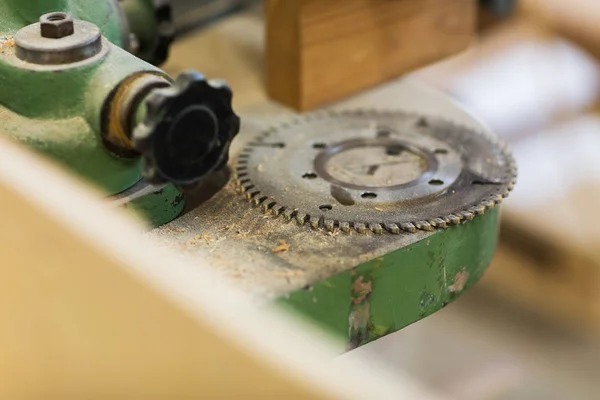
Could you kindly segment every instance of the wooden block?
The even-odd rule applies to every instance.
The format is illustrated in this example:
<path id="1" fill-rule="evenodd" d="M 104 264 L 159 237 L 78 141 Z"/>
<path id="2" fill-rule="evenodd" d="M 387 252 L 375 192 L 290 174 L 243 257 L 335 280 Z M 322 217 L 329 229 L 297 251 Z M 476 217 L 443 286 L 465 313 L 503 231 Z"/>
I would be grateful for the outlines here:
<path id="1" fill-rule="evenodd" d="M 267 87 L 269 95 L 274 99 L 299 110 L 307 110 L 342 98 L 463 50 L 469 46 L 475 32 L 477 7 L 475 0 L 266 0 Z"/>

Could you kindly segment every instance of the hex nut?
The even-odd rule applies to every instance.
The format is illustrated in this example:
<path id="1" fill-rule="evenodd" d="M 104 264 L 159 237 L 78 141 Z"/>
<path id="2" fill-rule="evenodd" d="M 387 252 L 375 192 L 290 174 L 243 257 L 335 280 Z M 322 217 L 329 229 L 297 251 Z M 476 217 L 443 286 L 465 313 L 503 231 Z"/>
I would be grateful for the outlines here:
<path id="1" fill-rule="evenodd" d="M 45 14 L 40 17 L 41 36 L 45 38 L 59 39 L 74 34 L 74 21 L 72 15 L 64 12 L 55 12 L 51 13 Z"/>

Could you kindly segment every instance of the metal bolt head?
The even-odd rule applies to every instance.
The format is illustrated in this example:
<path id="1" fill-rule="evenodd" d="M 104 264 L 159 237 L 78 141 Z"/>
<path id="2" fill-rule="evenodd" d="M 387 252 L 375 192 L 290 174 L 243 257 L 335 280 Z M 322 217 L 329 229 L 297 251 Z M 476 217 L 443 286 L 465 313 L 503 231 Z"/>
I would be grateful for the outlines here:
<path id="1" fill-rule="evenodd" d="M 72 15 L 64 12 L 54 12 L 52 13 L 45 14 L 40 17 L 41 36 L 47 38 L 59 39 L 74 34 L 74 23 Z"/>

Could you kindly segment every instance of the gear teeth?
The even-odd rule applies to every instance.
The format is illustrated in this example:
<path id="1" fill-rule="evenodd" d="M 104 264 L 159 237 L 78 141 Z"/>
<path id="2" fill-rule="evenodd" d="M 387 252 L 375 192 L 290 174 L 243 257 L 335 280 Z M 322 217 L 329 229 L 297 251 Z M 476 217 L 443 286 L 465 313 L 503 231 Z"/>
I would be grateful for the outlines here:
<path id="1" fill-rule="evenodd" d="M 401 223 L 400 226 L 401 229 L 408 232 L 415 233 L 417 230 L 416 226 L 412 223 Z"/>
<path id="2" fill-rule="evenodd" d="M 271 209 L 271 213 L 276 217 L 280 215 L 285 209 L 283 206 L 276 204 L 274 205 L 273 205 Z"/>
<path id="3" fill-rule="evenodd" d="M 267 198 L 267 196 L 258 197 L 258 195 L 253 197 L 252 202 L 255 206 L 261 205 Z"/>
<path id="4" fill-rule="evenodd" d="M 265 213 L 269 212 L 271 209 L 276 203 L 276 201 L 272 198 L 266 198 L 262 203 L 262 208 Z"/>
<path id="5" fill-rule="evenodd" d="M 451 214 L 446 217 L 448 219 L 449 223 L 456 225 L 460 224 L 461 220 L 461 218 L 455 215 Z"/>
<path id="6" fill-rule="evenodd" d="M 473 220 L 475 216 L 474 215 L 474 214 L 468 211 L 461 211 L 459 214 L 465 219 L 471 221 L 469 220 Z"/>
<path id="7" fill-rule="evenodd" d="M 354 223 L 353 226 L 356 231 L 361 234 L 362 234 L 366 233 L 367 229 L 365 224 L 363 223 Z"/>
<path id="8" fill-rule="evenodd" d="M 491 195 L 491 200 L 492 200 L 497 204 L 503 203 L 502 202 L 504 198 L 501 194 L 497 194 L 492 196 Z"/>
<path id="9" fill-rule="evenodd" d="M 381 224 L 377 223 L 370 223 L 368 226 L 371 231 L 376 234 L 383 234 L 383 228 Z"/>
<path id="10" fill-rule="evenodd" d="M 335 228 L 335 224 L 334 220 L 329 219 L 324 221 L 324 226 L 327 231 L 332 232 L 333 232 Z"/>
<path id="11" fill-rule="evenodd" d="M 340 230 L 341 230 L 346 233 L 348 233 L 352 230 L 351 229 L 350 223 L 346 222 L 340 222 Z"/>
<path id="12" fill-rule="evenodd" d="M 481 205 L 475 205 L 477 206 L 470 207 L 469 210 L 471 212 L 474 214 L 479 215 L 483 215 L 485 212 L 485 206 Z"/>
<path id="13" fill-rule="evenodd" d="M 287 221 L 291 221 L 292 218 L 296 216 L 297 212 L 296 210 L 286 209 L 282 214 L 285 220 Z"/>
<path id="14" fill-rule="evenodd" d="M 436 218 L 430 221 L 431 225 L 437 228 L 444 229 L 446 229 L 448 226 L 446 221 L 445 221 L 441 218 Z"/>
<path id="15" fill-rule="evenodd" d="M 425 221 L 419 221 L 415 224 L 417 229 L 428 231 L 433 231 L 434 229 L 434 228 L 429 222 Z"/>
<path id="16" fill-rule="evenodd" d="M 258 190 L 252 189 L 251 191 L 247 191 L 246 193 L 246 197 L 252 202 L 253 202 L 253 198 L 259 194 L 260 194 L 260 191 Z"/>
<path id="17" fill-rule="evenodd" d="M 389 223 L 383 225 L 386 230 L 390 233 L 394 234 L 398 234 L 400 233 L 400 229 L 397 224 L 393 223 Z"/>
<path id="18" fill-rule="evenodd" d="M 256 187 L 253 185 L 248 184 L 241 187 L 241 193 L 244 193 L 247 199 L 249 200 L 251 199 L 250 195 L 250 191 L 254 189 Z"/>
<path id="19" fill-rule="evenodd" d="M 485 200 L 481 202 L 481 205 L 485 207 L 487 209 L 492 209 L 496 206 L 495 205 L 494 201 L 490 200 Z"/>
<path id="20" fill-rule="evenodd" d="M 310 217 L 309 219 L 309 223 L 311 227 L 316 229 L 319 228 L 320 223 L 321 219 L 322 218 L 316 217 Z"/>
<path id="21" fill-rule="evenodd" d="M 296 223 L 301 226 L 303 226 L 309 218 L 309 216 L 305 214 L 297 213 L 295 216 Z"/>

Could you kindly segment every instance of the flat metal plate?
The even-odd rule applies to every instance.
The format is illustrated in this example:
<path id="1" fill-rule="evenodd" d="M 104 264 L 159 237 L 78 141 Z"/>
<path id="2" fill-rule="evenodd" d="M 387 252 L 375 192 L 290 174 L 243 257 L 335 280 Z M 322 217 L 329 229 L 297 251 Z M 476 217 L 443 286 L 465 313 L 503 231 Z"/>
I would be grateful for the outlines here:
<path id="1" fill-rule="evenodd" d="M 338 112 L 318 112 L 299 119 L 293 119 L 277 128 L 269 130 L 248 145 L 239 156 L 236 168 L 238 183 L 249 199 L 267 212 L 283 215 L 285 219 L 293 218 L 301 225 L 307 223 L 313 227 L 363 233 L 368 230 L 378 233 L 423 230 L 448 227 L 465 219 L 470 220 L 502 200 L 513 187 L 515 175 L 513 158 L 490 135 L 460 126 L 451 121 L 398 111 L 360 110 Z"/>

